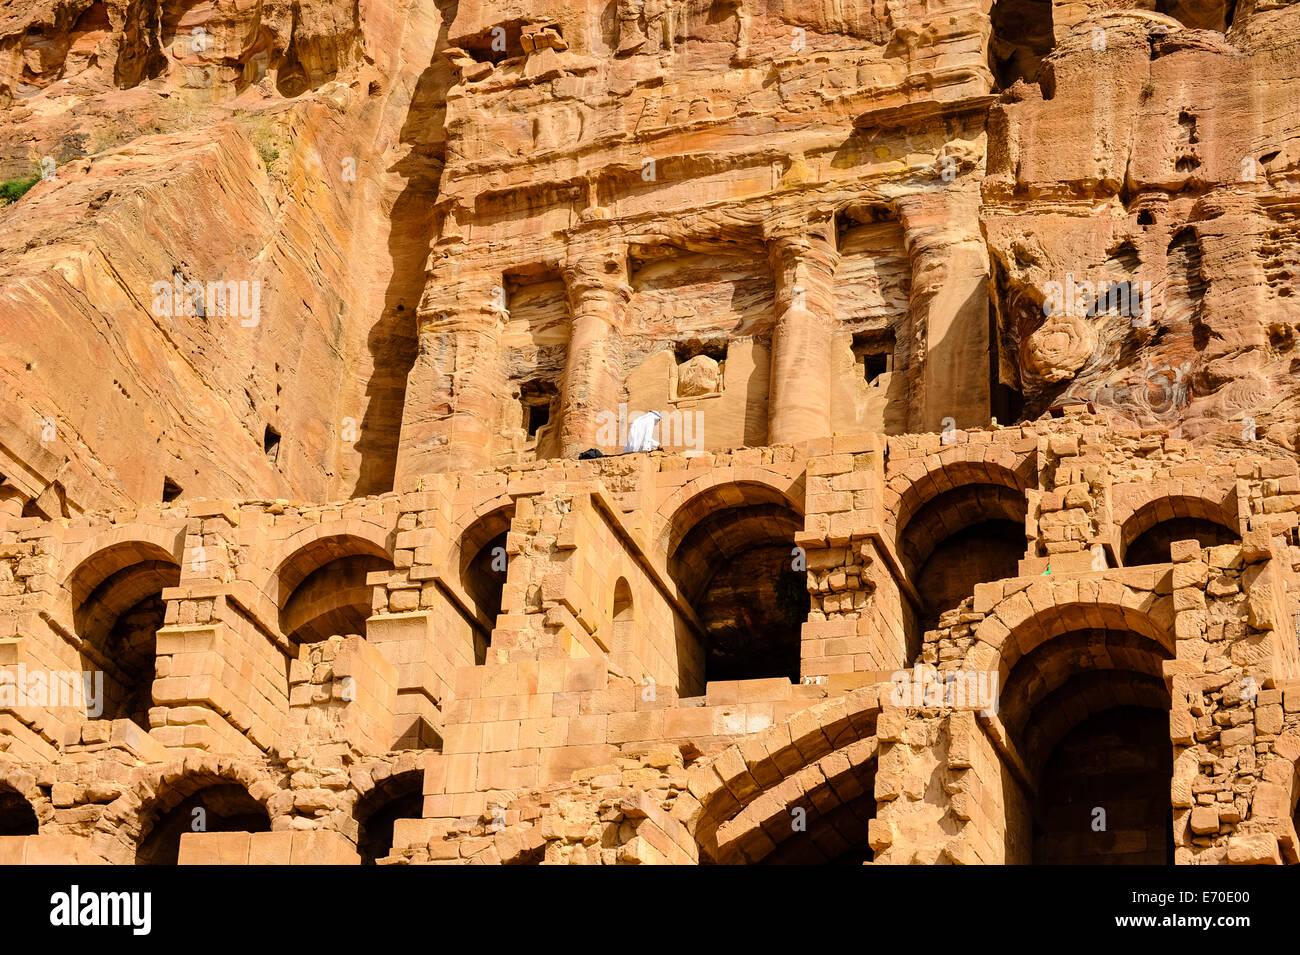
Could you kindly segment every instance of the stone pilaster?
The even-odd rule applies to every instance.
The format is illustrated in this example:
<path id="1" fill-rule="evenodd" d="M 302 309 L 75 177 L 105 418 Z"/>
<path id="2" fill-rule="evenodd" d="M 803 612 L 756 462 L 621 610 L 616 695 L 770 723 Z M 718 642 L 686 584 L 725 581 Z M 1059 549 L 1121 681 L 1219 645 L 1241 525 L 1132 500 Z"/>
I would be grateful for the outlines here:
<path id="1" fill-rule="evenodd" d="M 988 257 L 979 226 L 977 197 L 938 192 L 913 195 L 899 200 L 899 213 L 911 266 L 911 289 L 908 324 L 915 345 L 910 372 L 911 407 L 907 430 L 920 433 L 942 431 L 950 424 L 956 428 L 987 426 L 991 415 L 988 273 Z"/>
<path id="2" fill-rule="evenodd" d="M 397 478 L 490 466 L 498 421 L 499 399 L 506 391 L 501 336 L 506 297 L 498 276 L 480 275 L 441 289 L 439 277 L 432 276 L 418 316 L 419 352 L 408 378 L 397 466 Z M 450 281 L 455 282 L 454 267 L 448 267 Z"/>
<path id="3" fill-rule="evenodd" d="M 571 313 L 570 339 L 564 375 L 561 417 L 562 454 L 567 458 L 576 458 L 583 450 L 597 446 L 598 416 L 605 410 L 616 418 L 620 383 L 615 351 L 620 322 L 630 297 L 627 276 L 626 256 L 622 250 L 617 251 L 576 257 L 564 272 Z"/>
<path id="4" fill-rule="evenodd" d="M 769 409 L 769 444 L 790 444 L 831 435 L 831 349 L 835 322 L 833 281 L 838 258 L 829 223 L 815 234 L 779 234 L 769 241 L 769 254 L 775 285 L 775 323 L 773 331 Z"/>

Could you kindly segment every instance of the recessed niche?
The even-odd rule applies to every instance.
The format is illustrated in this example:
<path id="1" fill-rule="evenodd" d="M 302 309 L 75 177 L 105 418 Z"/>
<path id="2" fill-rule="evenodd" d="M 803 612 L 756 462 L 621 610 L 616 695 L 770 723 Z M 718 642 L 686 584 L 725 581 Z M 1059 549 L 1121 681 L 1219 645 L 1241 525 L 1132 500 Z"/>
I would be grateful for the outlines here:
<path id="1" fill-rule="evenodd" d="M 558 390 L 552 382 L 548 381 L 531 380 L 520 383 L 520 404 L 522 408 L 522 423 L 529 441 L 536 441 L 544 429 L 551 423 L 555 406 L 558 396 Z"/>
<path id="2" fill-rule="evenodd" d="M 862 378 L 872 387 L 880 384 L 883 376 L 893 371 L 895 344 L 893 330 L 858 332 L 853 338 L 853 351 L 856 365 Z"/>

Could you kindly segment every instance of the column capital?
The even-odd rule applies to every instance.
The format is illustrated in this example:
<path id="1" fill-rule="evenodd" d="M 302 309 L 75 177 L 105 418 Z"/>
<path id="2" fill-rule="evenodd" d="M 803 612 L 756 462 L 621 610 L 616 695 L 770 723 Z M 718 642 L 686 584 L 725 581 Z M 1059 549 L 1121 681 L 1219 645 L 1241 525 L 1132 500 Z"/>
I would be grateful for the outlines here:
<path id="1" fill-rule="evenodd" d="M 834 272 L 840 258 L 834 238 L 833 224 L 828 229 L 823 222 L 810 225 L 776 231 L 767 238 L 768 253 L 773 269 L 778 273 L 803 269 L 812 269 L 829 274 Z"/>
<path id="2" fill-rule="evenodd" d="M 626 249 L 619 247 L 614 249 L 594 251 L 571 256 L 561 272 L 569 295 L 571 312 L 574 319 L 592 312 L 603 315 L 610 323 L 615 319 L 614 310 L 631 302 L 632 290 L 628 283 L 628 266 Z"/>

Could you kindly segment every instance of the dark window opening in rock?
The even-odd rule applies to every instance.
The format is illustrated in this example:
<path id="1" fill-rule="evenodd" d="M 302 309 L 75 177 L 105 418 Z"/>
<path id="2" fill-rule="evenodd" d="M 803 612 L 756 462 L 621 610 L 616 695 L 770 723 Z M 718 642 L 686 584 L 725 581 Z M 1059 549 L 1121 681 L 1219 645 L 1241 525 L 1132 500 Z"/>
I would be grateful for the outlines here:
<path id="1" fill-rule="evenodd" d="M 522 411 L 522 423 L 529 441 L 536 441 L 552 423 L 552 413 L 558 400 L 558 390 L 552 381 L 530 380 L 520 383 L 520 403 Z"/>
<path id="2" fill-rule="evenodd" d="M 281 435 L 274 428 L 267 426 L 264 432 L 264 438 L 263 442 L 265 455 L 269 461 L 274 465 L 278 460 L 281 441 Z"/>
<path id="3" fill-rule="evenodd" d="M 374 790 L 358 801 L 354 816 L 358 822 L 358 849 L 362 865 L 375 865 L 380 860 L 390 855 L 394 846 L 396 822 L 401 819 L 418 819 L 423 817 L 423 773 L 413 772 L 387 778 Z"/>
<path id="4" fill-rule="evenodd" d="M 799 679 L 801 630 L 811 608 L 807 574 L 793 539 L 803 526 L 803 519 L 780 494 L 763 487 L 735 484 L 708 491 L 709 506 L 699 499 L 685 506 L 674 522 L 675 546 L 670 547 L 669 572 L 703 628 L 704 681 L 776 678 Z"/>
<path id="5" fill-rule="evenodd" d="M 892 354 L 863 354 L 863 360 L 864 376 L 869 384 L 875 384 L 879 378 L 891 369 Z"/>
<path id="6" fill-rule="evenodd" d="M 1194 157 L 1188 156 L 1177 158 L 1175 165 L 1176 171 L 1183 173 L 1190 173 L 1196 170 L 1201 164 L 1199 160 Z"/>
<path id="7" fill-rule="evenodd" d="M 1020 79 L 1031 84 L 1039 82 L 1042 60 L 1055 46 L 1051 0 L 996 0 L 991 11 L 992 33 L 989 43 L 989 66 L 995 81 L 995 91 L 1006 91 Z"/>
<path id="8" fill-rule="evenodd" d="M 1176 541 L 1195 540 L 1203 547 L 1211 547 L 1238 542 L 1239 536 L 1228 528 L 1214 521 L 1201 518 L 1188 517 L 1172 519 L 1158 523 L 1141 534 L 1125 550 L 1124 561 L 1126 566 L 1169 563 L 1171 558 L 1171 544 Z"/>
<path id="9" fill-rule="evenodd" d="M 82 668 L 92 674 L 86 698 L 86 716 L 91 719 L 130 719 L 147 732 L 149 728 L 148 711 L 153 705 L 152 691 L 156 673 L 156 633 L 165 623 L 166 605 L 161 593 L 180 583 L 180 568 L 157 549 L 160 559 L 124 563 L 130 548 L 149 545 L 128 545 L 106 551 L 73 574 L 74 626 L 81 639 Z"/>
<path id="10" fill-rule="evenodd" d="M 1155 224 L 1155 216 L 1150 210 L 1142 210 L 1138 212 L 1137 221 L 1140 226 L 1147 226 Z"/>
<path id="11" fill-rule="evenodd" d="M 182 487 L 170 478 L 165 477 L 163 482 L 162 499 L 163 503 L 170 503 L 178 499 L 183 492 Z"/>
<path id="12" fill-rule="evenodd" d="M 525 405 L 528 416 L 526 426 L 527 433 L 530 438 L 535 438 L 540 429 L 550 422 L 550 404 L 548 400 L 546 403 L 536 402 L 527 402 Z"/>
<path id="13" fill-rule="evenodd" d="M 39 830 L 38 818 L 32 805 L 18 792 L 7 786 L 0 786 L 0 836 L 20 836 L 37 835 Z"/>
<path id="14" fill-rule="evenodd" d="M 1056 746 L 1041 775 L 1039 796 L 1035 809 L 1033 862 L 1040 865 L 1165 865 L 1173 863 L 1173 822 L 1168 783 L 1173 771 L 1168 712 L 1151 708 L 1117 707 L 1094 714 L 1073 728 Z"/>
<path id="15" fill-rule="evenodd" d="M 876 385 L 883 375 L 893 371 L 895 345 L 892 329 L 881 332 L 865 332 L 854 335 L 852 347 L 856 363 L 864 380 L 870 385 Z"/>
<path id="16" fill-rule="evenodd" d="M 202 789 L 159 814 L 142 841 L 137 852 L 136 863 L 140 865 L 176 865 L 179 859 L 182 839 L 185 834 L 193 832 L 270 832 L 270 822 L 266 809 L 237 784 L 217 783 Z"/>

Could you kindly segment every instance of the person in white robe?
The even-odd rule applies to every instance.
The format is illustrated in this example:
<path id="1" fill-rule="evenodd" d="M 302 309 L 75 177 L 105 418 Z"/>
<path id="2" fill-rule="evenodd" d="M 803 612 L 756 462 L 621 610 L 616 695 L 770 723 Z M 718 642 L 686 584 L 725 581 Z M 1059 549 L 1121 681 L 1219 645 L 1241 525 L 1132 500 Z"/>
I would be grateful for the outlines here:
<path id="1" fill-rule="evenodd" d="M 660 441 L 654 436 L 654 431 L 661 419 L 660 413 L 656 411 L 651 411 L 635 420 L 630 427 L 627 442 L 622 453 L 646 452 L 655 450 L 660 447 Z"/>

